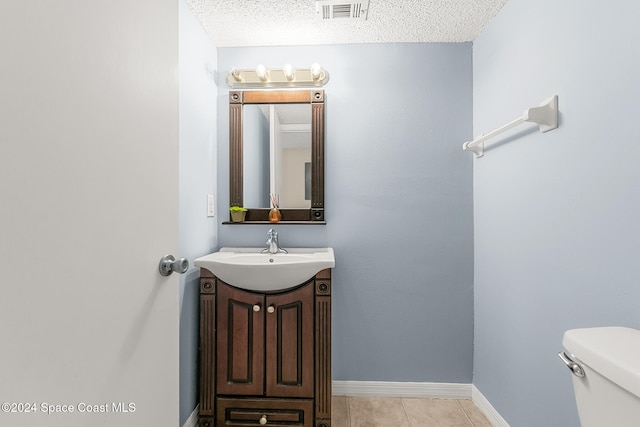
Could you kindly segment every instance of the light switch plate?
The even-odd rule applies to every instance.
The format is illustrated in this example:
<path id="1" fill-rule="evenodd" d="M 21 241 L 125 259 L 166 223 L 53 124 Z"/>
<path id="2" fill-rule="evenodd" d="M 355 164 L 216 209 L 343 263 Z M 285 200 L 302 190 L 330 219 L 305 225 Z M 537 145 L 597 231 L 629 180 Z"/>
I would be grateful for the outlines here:
<path id="1" fill-rule="evenodd" d="M 212 195 L 207 195 L 207 216 L 210 217 L 214 217 L 215 213 L 215 207 L 214 196 Z"/>

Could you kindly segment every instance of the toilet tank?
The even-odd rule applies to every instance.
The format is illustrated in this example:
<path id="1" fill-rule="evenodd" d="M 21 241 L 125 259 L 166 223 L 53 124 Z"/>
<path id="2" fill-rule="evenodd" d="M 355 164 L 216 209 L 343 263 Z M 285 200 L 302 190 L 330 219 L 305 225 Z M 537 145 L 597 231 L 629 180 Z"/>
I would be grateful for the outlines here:
<path id="1" fill-rule="evenodd" d="M 621 427 L 632 426 L 636 427 L 640 425 L 640 330 L 623 327 L 599 327 L 569 330 L 564 333 L 563 344 L 567 356 L 581 366 L 584 371 L 584 376 L 572 375 L 574 390 L 580 421 L 583 427 L 593 427 L 612 426 Z"/>

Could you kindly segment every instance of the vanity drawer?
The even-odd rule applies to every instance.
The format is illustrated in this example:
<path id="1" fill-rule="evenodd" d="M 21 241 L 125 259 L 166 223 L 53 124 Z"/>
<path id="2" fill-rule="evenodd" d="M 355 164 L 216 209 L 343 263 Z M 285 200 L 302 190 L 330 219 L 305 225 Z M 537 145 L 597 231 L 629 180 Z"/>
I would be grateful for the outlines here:
<path id="1" fill-rule="evenodd" d="M 313 399 L 258 399 L 218 398 L 216 402 L 216 427 L 230 426 L 239 427 L 251 427 L 263 425 L 277 427 L 283 426 L 292 427 L 313 427 Z"/>

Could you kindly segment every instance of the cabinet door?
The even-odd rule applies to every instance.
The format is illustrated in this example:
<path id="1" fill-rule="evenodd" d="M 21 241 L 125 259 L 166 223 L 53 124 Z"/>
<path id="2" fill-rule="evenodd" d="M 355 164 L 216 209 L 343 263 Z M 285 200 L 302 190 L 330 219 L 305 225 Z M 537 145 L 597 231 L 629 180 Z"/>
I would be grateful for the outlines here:
<path id="1" fill-rule="evenodd" d="M 272 397 L 313 397 L 314 389 L 314 282 L 291 292 L 266 297 L 266 395 Z"/>
<path id="2" fill-rule="evenodd" d="M 254 395 L 259 396 L 263 395 L 264 389 L 264 296 L 240 290 L 220 283 L 217 292 L 217 352 L 218 356 L 217 365 L 217 394 Z"/>

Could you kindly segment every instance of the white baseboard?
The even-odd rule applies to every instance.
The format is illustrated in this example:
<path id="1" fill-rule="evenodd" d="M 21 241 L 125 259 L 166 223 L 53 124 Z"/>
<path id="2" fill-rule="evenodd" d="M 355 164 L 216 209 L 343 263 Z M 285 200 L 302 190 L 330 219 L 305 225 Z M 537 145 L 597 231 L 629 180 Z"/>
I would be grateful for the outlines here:
<path id="1" fill-rule="evenodd" d="M 415 397 L 465 399 L 471 399 L 471 384 L 445 383 L 413 382 L 394 382 L 372 381 L 334 381 L 332 383 L 332 394 L 338 396 L 342 395 L 347 396 L 375 396 L 398 397 Z"/>
<path id="2" fill-rule="evenodd" d="M 472 400 L 476 406 L 480 409 L 494 427 L 509 427 L 509 425 L 504 419 L 479 390 L 472 384 Z"/>
<path id="3" fill-rule="evenodd" d="M 199 405 L 197 405 L 191 414 L 188 418 L 183 425 L 183 427 L 196 427 L 198 419 Z"/>

